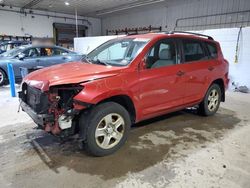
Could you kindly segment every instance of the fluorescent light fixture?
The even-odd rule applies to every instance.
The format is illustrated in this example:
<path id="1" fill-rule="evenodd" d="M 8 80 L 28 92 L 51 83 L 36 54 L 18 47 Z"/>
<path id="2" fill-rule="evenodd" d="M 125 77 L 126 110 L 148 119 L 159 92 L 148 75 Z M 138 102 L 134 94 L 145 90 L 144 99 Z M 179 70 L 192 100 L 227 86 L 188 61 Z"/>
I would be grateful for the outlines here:
<path id="1" fill-rule="evenodd" d="M 124 10 L 125 10 L 129 9 L 143 6 L 152 4 L 159 3 L 164 1 L 166 0 L 153 0 L 155 1 L 150 1 L 142 3 L 132 5 L 125 7 L 117 8 L 117 9 L 115 8 L 112 10 L 101 12 L 100 10 L 100 12 L 96 14 L 98 16 L 112 13 L 117 12 Z"/>
<path id="2" fill-rule="evenodd" d="M 70 3 L 66 1 L 64 4 L 67 6 L 71 5 L 70 4 Z"/>

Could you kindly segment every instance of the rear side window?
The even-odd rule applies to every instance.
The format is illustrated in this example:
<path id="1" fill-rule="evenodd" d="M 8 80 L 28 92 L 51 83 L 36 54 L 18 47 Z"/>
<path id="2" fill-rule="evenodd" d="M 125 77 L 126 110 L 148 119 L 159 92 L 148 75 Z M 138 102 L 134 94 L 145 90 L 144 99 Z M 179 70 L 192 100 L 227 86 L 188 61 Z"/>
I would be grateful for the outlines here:
<path id="1" fill-rule="evenodd" d="M 68 52 L 62 49 L 58 48 L 53 48 L 52 54 L 53 56 L 62 55 L 67 55 L 68 53 Z"/>
<path id="2" fill-rule="evenodd" d="M 185 60 L 187 62 L 203 60 L 207 59 L 207 57 L 203 47 L 202 48 L 202 44 L 198 41 L 187 40 L 183 40 L 183 48 Z"/>
<path id="3" fill-rule="evenodd" d="M 218 56 L 217 48 L 216 44 L 212 43 L 206 43 L 207 49 L 208 47 L 209 55 L 211 58 L 217 58 Z"/>

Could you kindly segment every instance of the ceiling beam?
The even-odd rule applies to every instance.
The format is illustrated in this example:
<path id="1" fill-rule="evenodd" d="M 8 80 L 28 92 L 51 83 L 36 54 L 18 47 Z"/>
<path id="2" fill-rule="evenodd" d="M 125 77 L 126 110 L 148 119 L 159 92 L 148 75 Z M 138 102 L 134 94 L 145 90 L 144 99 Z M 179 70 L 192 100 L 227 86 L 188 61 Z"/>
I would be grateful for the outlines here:
<path id="1" fill-rule="evenodd" d="M 107 9 L 96 11 L 95 12 L 97 16 L 105 15 L 108 14 L 116 12 L 118 12 L 129 9 L 134 8 L 140 7 L 142 6 L 151 5 L 153 4 L 165 2 L 165 0 L 149 0 L 145 1 L 140 1 L 128 4 L 127 4 L 120 6 L 114 7 Z"/>
<path id="2" fill-rule="evenodd" d="M 30 9 L 34 7 L 36 5 L 45 0 L 33 0 L 23 6 L 22 9 Z"/>

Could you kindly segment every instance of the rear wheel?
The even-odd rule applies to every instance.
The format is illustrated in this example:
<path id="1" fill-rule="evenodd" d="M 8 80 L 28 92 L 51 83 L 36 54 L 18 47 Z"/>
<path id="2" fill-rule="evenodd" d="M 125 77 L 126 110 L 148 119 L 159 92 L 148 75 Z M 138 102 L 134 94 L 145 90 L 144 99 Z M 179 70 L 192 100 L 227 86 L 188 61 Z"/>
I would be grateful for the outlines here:
<path id="1" fill-rule="evenodd" d="M 130 125 L 131 127 L 131 122 L 129 114 L 126 109 L 122 106 L 116 103 L 112 102 L 103 103 L 98 105 L 92 109 L 88 115 L 83 114 L 80 120 L 80 126 L 87 126 L 86 133 L 86 139 L 83 145 L 86 150 L 91 154 L 97 156 L 103 156 L 111 154 L 118 150 L 124 144 L 127 139 L 129 133 Z"/>
<path id="2" fill-rule="evenodd" d="M 1 68 L 0 70 L 0 86 L 1 86 L 5 85 L 7 78 L 7 77 L 5 73 Z"/>
<path id="3" fill-rule="evenodd" d="M 205 96 L 204 100 L 200 103 L 199 108 L 199 112 L 201 115 L 208 116 L 212 115 L 216 113 L 219 107 L 221 100 L 221 90 L 218 84 L 212 84 L 209 88 Z"/>

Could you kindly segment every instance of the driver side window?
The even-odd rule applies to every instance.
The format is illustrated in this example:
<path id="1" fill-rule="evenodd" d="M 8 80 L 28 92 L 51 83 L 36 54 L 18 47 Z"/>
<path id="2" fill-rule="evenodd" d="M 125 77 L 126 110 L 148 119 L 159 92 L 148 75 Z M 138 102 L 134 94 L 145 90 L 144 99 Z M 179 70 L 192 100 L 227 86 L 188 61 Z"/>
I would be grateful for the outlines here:
<path id="1" fill-rule="evenodd" d="M 146 67 L 149 69 L 157 68 L 174 65 L 177 64 L 177 50 L 175 42 L 171 40 L 165 40 L 157 43 L 151 48 L 146 59 Z"/>

